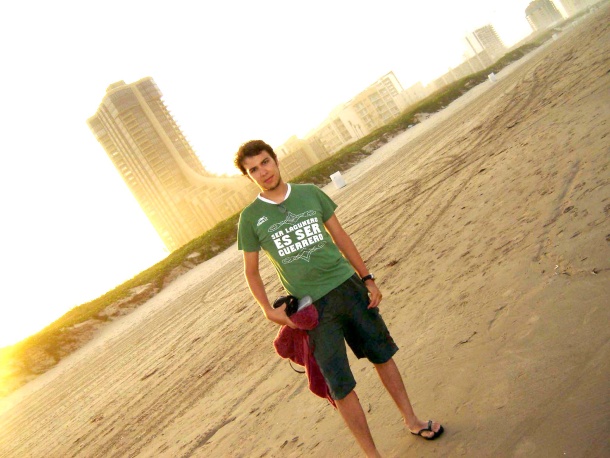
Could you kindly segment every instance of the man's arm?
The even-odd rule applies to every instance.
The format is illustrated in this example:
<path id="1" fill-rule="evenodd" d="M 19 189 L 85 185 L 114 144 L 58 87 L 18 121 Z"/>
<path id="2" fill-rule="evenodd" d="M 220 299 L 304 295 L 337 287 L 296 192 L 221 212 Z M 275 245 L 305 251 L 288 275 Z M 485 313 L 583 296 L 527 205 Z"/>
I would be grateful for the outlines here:
<path id="1" fill-rule="evenodd" d="M 339 249 L 354 268 L 360 277 L 364 277 L 370 273 L 367 268 L 358 250 L 350 237 L 344 230 L 335 214 L 333 214 L 324 224 L 331 236 L 333 240 Z M 370 295 L 370 302 L 368 308 L 377 307 L 381 301 L 382 295 L 374 280 L 367 280 L 365 283 Z"/>
<path id="2" fill-rule="evenodd" d="M 296 326 L 285 313 L 285 304 L 275 310 L 270 304 L 259 270 L 259 252 L 249 252 L 243 251 L 245 276 L 248 285 L 253 296 L 260 306 L 264 314 L 267 319 L 281 325 L 286 325 L 292 328 L 296 328 Z"/>

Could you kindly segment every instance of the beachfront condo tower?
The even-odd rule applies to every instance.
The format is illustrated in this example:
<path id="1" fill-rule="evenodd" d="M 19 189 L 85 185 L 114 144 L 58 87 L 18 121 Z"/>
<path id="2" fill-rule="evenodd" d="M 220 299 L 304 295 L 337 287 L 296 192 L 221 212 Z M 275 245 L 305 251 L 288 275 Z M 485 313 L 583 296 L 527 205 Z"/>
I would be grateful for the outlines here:
<path id="1" fill-rule="evenodd" d="M 525 10 L 526 18 L 531 27 L 534 32 L 544 30 L 563 20 L 563 17 L 555 5 L 551 0 L 533 0 Z"/>
<path id="2" fill-rule="evenodd" d="M 87 122 L 92 131 L 161 238 L 168 250 L 173 251 L 209 229 L 219 222 L 240 211 L 256 194 L 256 188 L 244 177 L 220 177 L 207 172 L 163 102 L 161 92 L 151 77 L 147 77 L 131 84 L 120 81 L 109 86 L 96 113 Z"/>
<path id="3" fill-rule="evenodd" d="M 488 24 L 469 33 L 464 37 L 469 48 L 469 52 L 473 56 L 486 51 L 493 63 L 506 53 L 506 49 L 504 45 L 492 25 Z"/>

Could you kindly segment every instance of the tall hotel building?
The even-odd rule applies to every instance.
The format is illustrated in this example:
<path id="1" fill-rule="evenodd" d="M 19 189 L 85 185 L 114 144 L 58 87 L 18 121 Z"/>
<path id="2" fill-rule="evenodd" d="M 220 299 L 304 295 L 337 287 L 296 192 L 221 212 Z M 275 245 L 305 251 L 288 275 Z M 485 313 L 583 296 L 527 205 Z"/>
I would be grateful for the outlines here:
<path id="1" fill-rule="evenodd" d="M 562 15 L 551 0 L 533 0 L 525 10 L 526 18 L 531 27 L 534 32 L 544 30 L 563 20 Z"/>
<path id="2" fill-rule="evenodd" d="M 492 25 L 486 25 L 466 35 L 465 39 L 470 52 L 474 56 L 485 51 L 486 51 L 491 59 L 491 63 L 494 62 L 506 53 L 506 49 L 504 45 Z"/>
<path id="3" fill-rule="evenodd" d="M 109 86 L 96 114 L 86 121 L 168 249 L 173 251 L 208 230 L 221 221 L 240 211 L 256 194 L 256 187 L 243 177 L 219 177 L 207 172 L 162 101 L 162 94 L 152 79 L 148 77 L 131 84 L 120 81 Z"/>

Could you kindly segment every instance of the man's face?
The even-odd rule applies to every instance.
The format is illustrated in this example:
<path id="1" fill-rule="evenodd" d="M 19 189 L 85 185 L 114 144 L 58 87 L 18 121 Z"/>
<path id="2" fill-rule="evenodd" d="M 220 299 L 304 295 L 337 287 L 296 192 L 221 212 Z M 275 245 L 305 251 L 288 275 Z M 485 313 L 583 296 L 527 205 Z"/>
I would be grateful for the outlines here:
<path id="1" fill-rule="evenodd" d="M 246 170 L 249 176 L 259 187 L 263 192 L 276 189 L 281 184 L 281 177 L 278 165 L 267 151 L 263 150 L 258 156 L 247 157 L 243 159 L 242 164 Z"/>

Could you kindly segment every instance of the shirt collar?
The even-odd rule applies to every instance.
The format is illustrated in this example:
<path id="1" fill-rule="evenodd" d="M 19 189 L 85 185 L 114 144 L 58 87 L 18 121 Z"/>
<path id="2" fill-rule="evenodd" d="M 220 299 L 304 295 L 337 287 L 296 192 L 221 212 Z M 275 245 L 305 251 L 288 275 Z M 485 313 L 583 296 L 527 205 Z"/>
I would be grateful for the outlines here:
<path id="1" fill-rule="evenodd" d="M 282 202 L 278 203 L 275 202 L 269 199 L 262 197 L 259 193 L 258 198 L 264 202 L 275 205 L 278 205 L 284 201 L 288 198 L 291 192 L 291 187 L 290 183 L 287 183 L 287 191 L 285 196 Z"/>

